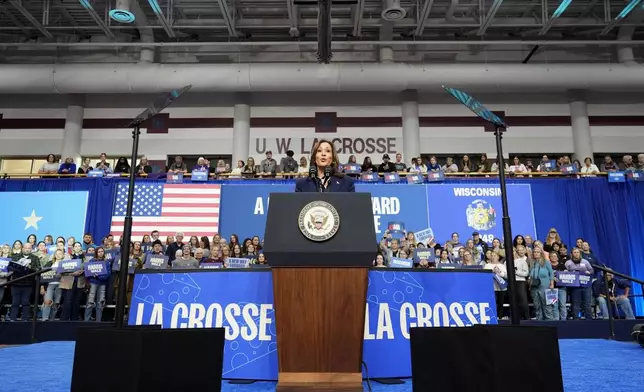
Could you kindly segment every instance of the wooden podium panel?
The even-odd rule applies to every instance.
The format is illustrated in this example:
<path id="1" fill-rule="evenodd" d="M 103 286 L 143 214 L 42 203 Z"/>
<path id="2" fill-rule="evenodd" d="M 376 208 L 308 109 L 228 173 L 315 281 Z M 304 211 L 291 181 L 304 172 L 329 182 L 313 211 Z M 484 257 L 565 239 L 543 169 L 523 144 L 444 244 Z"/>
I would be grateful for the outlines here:
<path id="1" fill-rule="evenodd" d="M 278 267 L 272 269 L 278 352 L 278 391 L 297 390 L 323 390 L 362 391 L 362 360 L 366 298 L 368 282 L 368 268 L 340 268 Z"/>

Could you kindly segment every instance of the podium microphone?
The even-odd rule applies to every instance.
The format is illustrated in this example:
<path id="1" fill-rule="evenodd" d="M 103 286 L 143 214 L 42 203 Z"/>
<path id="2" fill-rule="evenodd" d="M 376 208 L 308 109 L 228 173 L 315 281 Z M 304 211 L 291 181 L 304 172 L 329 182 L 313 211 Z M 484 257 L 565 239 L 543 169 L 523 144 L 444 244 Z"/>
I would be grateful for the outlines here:
<path id="1" fill-rule="evenodd" d="M 324 192 L 322 184 L 322 182 L 318 177 L 318 172 L 317 167 L 315 164 L 311 164 L 309 168 L 309 178 L 311 178 L 315 183 L 318 190 L 318 192 Z"/>
<path id="2" fill-rule="evenodd" d="M 324 175 L 321 186 L 321 192 L 326 192 L 325 184 L 326 186 L 328 182 L 329 182 L 334 170 L 333 169 L 331 166 L 327 166 L 324 170 Z"/>

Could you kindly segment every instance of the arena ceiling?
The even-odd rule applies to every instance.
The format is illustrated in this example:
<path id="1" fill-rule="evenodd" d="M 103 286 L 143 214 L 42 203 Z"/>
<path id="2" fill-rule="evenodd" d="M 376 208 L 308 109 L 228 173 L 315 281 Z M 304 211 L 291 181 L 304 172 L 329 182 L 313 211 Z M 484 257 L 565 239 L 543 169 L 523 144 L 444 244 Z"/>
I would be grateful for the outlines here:
<path id="1" fill-rule="evenodd" d="M 108 15 L 117 0 L 0 0 L 0 61 L 6 63 L 133 62 L 139 61 L 142 43 L 155 48 L 155 61 L 172 63 L 191 62 L 214 63 L 247 62 L 315 62 L 318 37 L 318 2 L 304 0 L 130 0 L 130 8 L 137 20 L 130 24 L 114 22 Z M 390 60 L 414 63 L 489 62 L 617 62 L 619 49 L 627 42 L 637 40 L 644 22 L 642 0 L 341 0 L 332 2 L 330 20 L 335 62 L 366 62 Z M 632 43 L 636 60 L 641 54 L 637 41 Z"/>

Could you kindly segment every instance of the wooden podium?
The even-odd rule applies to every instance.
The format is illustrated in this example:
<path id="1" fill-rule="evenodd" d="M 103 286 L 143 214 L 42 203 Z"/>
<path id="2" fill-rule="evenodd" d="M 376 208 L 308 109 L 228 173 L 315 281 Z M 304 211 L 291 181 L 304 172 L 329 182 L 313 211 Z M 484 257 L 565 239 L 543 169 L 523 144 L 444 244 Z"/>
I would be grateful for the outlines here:
<path id="1" fill-rule="evenodd" d="M 278 359 L 278 391 L 326 390 L 331 391 L 362 391 L 362 360 L 368 271 L 377 250 L 370 193 L 294 193 L 290 194 L 271 194 L 266 230 L 264 252 L 272 268 Z M 321 200 L 330 204 L 337 210 L 340 222 L 337 233 L 328 240 L 320 242 L 311 240 L 304 236 L 299 227 L 298 220 L 301 210 L 310 203 Z"/>

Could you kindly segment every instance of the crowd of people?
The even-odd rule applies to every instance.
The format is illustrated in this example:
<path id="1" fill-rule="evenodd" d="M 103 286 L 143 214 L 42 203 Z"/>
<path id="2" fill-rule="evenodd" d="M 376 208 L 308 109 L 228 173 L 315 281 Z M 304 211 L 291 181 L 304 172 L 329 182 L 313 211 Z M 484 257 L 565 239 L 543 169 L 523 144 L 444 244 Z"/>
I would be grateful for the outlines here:
<path id="1" fill-rule="evenodd" d="M 579 237 L 571 250 L 562 242 L 557 230 L 552 228 L 543 242 L 527 236 L 517 235 L 513 240 L 513 249 L 505 249 L 501 239 L 496 238 L 488 245 L 477 232 L 463 241 L 457 232 L 442 244 L 431 238 L 425 241 L 417 241 L 413 232 L 406 232 L 398 239 L 387 230 L 375 251 L 374 268 L 386 268 L 395 259 L 411 259 L 414 268 L 434 268 L 447 264 L 489 269 L 493 272 L 498 318 L 507 318 L 507 285 L 502 284 L 509 278 L 505 262 L 507 252 L 514 252 L 515 278 L 522 319 L 553 320 L 607 318 L 609 309 L 620 308 L 625 318 L 632 319 L 634 315 L 629 298 L 630 282 L 607 274 L 609 292 L 605 288 L 602 275 L 597 274 L 592 265 L 601 264 L 588 243 Z M 122 248 L 109 234 L 97 244 L 88 232 L 79 243 L 75 238 L 58 237 L 55 241 L 49 234 L 39 241 L 33 233 L 25 241 L 17 240 L 0 248 L 0 260 L 11 260 L 5 272 L 0 271 L 0 283 L 16 279 L 43 268 L 51 267 L 52 271 L 41 274 L 43 279 L 38 292 L 34 293 L 35 277 L 20 280 L 10 286 L 10 310 L 4 317 L 5 321 L 27 320 L 30 316 L 30 305 L 35 294 L 41 305 L 38 317 L 45 321 L 58 319 L 65 320 L 106 321 L 102 314 L 106 306 L 115 304 L 117 290 L 120 284 L 117 267 L 120 263 Z M 231 260 L 247 259 L 247 266 L 269 266 L 263 251 L 263 240 L 256 236 L 241 241 L 235 233 L 227 239 L 215 234 L 212 238 L 192 236 L 186 243 L 182 232 L 162 239 L 156 230 L 131 243 L 127 259 L 133 264 L 126 283 L 127 302 L 130 303 L 133 287 L 132 274 L 145 267 L 146 258 L 150 255 L 165 258 L 169 269 L 228 268 Z M 80 260 L 81 265 L 90 261 L 104 261 L 107 269 L 103 275 L 87 275 L 82 268 L 73 272 L 56 273 L 58 265 L 67 260 Z M 591 276 L 595 283 L 587 287 L 558 287 L 555 271 L 574 271 Z M 552 303 L 546 300 L 547 290 L 557 290 L 557 300 Z M 420 259 L 414 257 L 417 249 L 426 249 L 431 251 Z M 4 288 L 0 286 L 0 305 L 6 296 Z M 572 308 L 568 312 L 568 301 Z M 0 310 L 2 318 L 4 305 Z"/>
<path id="2" fill-rule="evenodd" d="M 306 157 L 301 157 L 298 162 L 294 157 L 294 152 L 289 150 L 278 164 L 271 151 L 266 152 L 265 157 L 258 165 L 251 156 L 245 161 L 239 160 L 234 167 L 220 159 L 214 166 L 206 158 L 200 157 L 192 168 L 188 167 L 181 156 L 175 156 L 174 161 L 166 167 L 166 172 L 187 174 L 197 171 L 224 178 L 254 177 L 258 176 L 269 177 L 282 173 L 297 176 L 307 176 L 309 171 L 309 164 Z M 388 154 L 383 154 L 381 164 L 375 164 L 370 156 L 365 157 L 362 163 L 358 162 L 355 155 L 350 155 L 345 165 L 359 168 L 358 173 L 387 173 L 391 172 L 412 173 L 444 172 L 445 174 L 464 173 L 498 173 L 498 160 L 488 159 L 487 154 L 482 154 L 475 160 L 464 154 L 459 161 L 452 157 L 447 157 L 442 164 L 435 155 L 428 158 L 414 157 L 406 164 L 401 153 L 397 153 L 393 162 Z M 535 165 L 530 158 L 523 162 L 516 155 L 505 167 L 508 173 L 518 174 L 539 172 L 543 173 L 554 172 L 561 172 L 563 168 L 571 165 L 576 168 L 575 172 L 590 175 L 605 172 L 644 170 L 644 154 L 639 154 L 635 162 L 630 154 L 623 156 L 620 163 L 615 162 L 610 155 L 606 155 L 603 162 L 598 166 L 587 156 L 582 164 L 578 159 L 572 160 L 566 155 L 553 159 L 545 155 Z M 107 174 L 117 173 L 126 174 L 133 171 L 139 175 L 146 175 L 154 172 L 146 157 L 142 157 L 133 169 L 130 165 L 126 157 L 120 157 L 113 168 L 107 160 L 107 154 L 103 153 L 93 167 L 90 158 L 85 158 L 82 164 L 77 168 L 72 157 L 67 157 L 64 162 L 58 163 L 55 154 L 48 155 L 47 160 L 39 169 L 39 174 L 87 174 L 91 171 L 99 170 Z"/>

